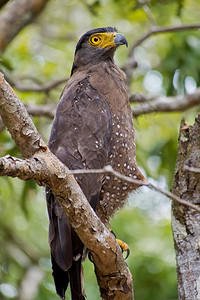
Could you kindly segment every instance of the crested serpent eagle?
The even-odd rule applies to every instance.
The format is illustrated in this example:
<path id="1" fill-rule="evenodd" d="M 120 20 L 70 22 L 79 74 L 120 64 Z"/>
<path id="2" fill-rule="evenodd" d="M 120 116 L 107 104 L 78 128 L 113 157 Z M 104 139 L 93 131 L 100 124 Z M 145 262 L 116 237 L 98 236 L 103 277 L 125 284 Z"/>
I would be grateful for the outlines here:
<path id="1" fill-rule="evenodd" d="M 64 88 L 60 98 L 53 124 L 49 142 L 49 149 L 70 169 L 98 169 L 110 164 L 117 171 L 131 178 L 144 179 L 136 164 L 134 133 L 131 110 L 128 95 L 124 81 L 125 75 L 115 64 L 113 59 L 115 51 L 119 45 L 128 45 L 126 38 L 112 27 L 105 27 L 91 30 L 85 33 L 80 39 L 77 44 L 70 78 Z M 84 245 L 71 227 L 68 219 L 62 210 L 58 201 L 50 189 L 46 187 L 46 196 L 50 223 L 49 228 L 49 239 L 53 273 L 57 294 L 65 300 L 65 292 L 70 282 L 72 300 L 85 299 L 82 283 L 81 263 Z M 122 180 L 110 174 L 82 174 L 75 177 L 87 199 L 102 221 L 106 224 L 117 209 L 123 206 L 129 193 L 139 187 Z"/>

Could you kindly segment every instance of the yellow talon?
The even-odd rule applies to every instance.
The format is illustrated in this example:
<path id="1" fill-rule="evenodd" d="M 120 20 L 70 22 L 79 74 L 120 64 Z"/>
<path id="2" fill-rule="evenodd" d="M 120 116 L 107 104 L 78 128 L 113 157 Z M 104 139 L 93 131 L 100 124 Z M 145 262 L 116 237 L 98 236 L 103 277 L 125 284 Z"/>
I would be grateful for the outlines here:
<path id="1" fill-rule="evenodd" d="M 126 251 L 127 253 L 126 258 L 125 256 L 125 261 L 127 259 L 130 253 L 129 247 L 127 243 L 124 242 L 119 239 L 116 239 L 117 242 L 122 250 L 122 253 Z"/>
<path id="2" fill-rule="evenodd" d="M 119 239 L 117 239 L 115 233 L 114 234 L 113 230 L 109 229 L 110 232 L 115 236 L 116 240 L 120 247 L 122 251 L 122 253 L 126 251 L 127 253 L 126 257 L 124 258 L 127 259 L 130 253 L 129 247 L 127 243 L 124 242 Z"/>
<path id="3" fill-rule="evenodd" d="M 127 251 L 129 249 L 128 244 L 124 242 L 119 239 L 116 239 L 117 242 L 122 249 L 123 251 Z"/>

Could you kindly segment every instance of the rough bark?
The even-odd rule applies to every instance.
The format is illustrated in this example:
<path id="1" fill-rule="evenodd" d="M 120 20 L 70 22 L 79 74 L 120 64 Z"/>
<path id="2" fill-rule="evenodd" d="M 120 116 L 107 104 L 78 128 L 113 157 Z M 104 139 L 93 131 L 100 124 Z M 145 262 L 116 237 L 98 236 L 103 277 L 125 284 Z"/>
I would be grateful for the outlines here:
<path id="1" fill-rule="evenodd" d="M 49 0 L 15 0 L 9 2 L 6 7 L 3 11 L 0 16 L 0 52 L 3 52 L 6 48 L 10 42 L 19 32 L 22 29 L 33 21 L 42 10 L 45 6 L 48 1 Z"/>
<path id="2" fill-rule="evenodd" d="M 113 236 L 107 229 L 97 216 L 91 207 L 73 176 L 69 174 L 68 168 L 61 163 L 50 151 L 46 146 L 43 141 L 32 122 L 24 106 L 22 105 L 10 86 L 5 82 L 2 74 L 0 72 L 0 113 L 3 120 L 20 150 L 27 159 L 19 159 L 8 156 L 0 159 L 0 175 L 6 175 L 20 178 L 26 180 L 32 178 L 40 185 L 48 185 L 57 197 L 63 209 L 77 234 L 92 254 L 95 270 L 101 293 L 103 299 L 120 299 L 129 300 L 133 299 L 133 293 L 132 276 L 124 260 L 120 249 Z"/>
<path id="3" fill-rule="evenodd" d="M 43 147 L 45 147 L 45 144 L 41 137 L 37 131 L 26 110 L 24 106 L 19 100 L 17 96 L 13 90 L 5 80 L 3 75 L 0 71 L 0 114 L 5 125 L 9 130 L 10 134 L 25 157 L 30 157 L 33 155 Z"/>
<path id="4" fill-rule="evenodd" d="M 173 202 L 172 207 L 172 225 L 175 247 L 176 252 L 177 268 L 178 290 L 179 300 L 200 299 L 200 213 L 192 209 Z M 192 169 L 186 167 L 199 168 L 200 166 L 200 114 L 199 114 L 193 126 L 186 125 L 184 120 L 182 120 L 180 134 L 176 166 L 172 190 L 173 193 L 178 196 L 197 205 L 200 205 L 200 173 L 196 172 L 191 172 Z"/>

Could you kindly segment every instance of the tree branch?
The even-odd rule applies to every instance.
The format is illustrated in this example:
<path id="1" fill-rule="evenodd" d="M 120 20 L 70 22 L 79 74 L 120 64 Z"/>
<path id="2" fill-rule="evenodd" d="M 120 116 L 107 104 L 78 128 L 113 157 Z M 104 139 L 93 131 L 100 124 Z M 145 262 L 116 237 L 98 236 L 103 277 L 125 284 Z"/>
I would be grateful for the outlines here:
<path id="1" fill-rule="evenodd" d="M 29 92 L 43 92 L 48 93 L 50 90 L 55 88 L 62 84 L 67 82 L 67 78 L 65 78 L 53 81 L 48 83 L 35 86 L 24 86 L 19 83 L 19 80 L 15 80 L 10 78 L 11 77 L 6 76 L 7 81 L 9 82 L 11 86 L 16 88 L 18 91 Z"/>
<path id="2" fill-rule="evenodd" d="M 190 167 L 186 165 L 184 165 L 183 168 L 184 170 L 189 171 L 195 173 L 200 173 L 200 168 L 192 167 Z"/>
<path id="3" fill-rule="evenodd" d="M 186 25 L 169 26 L 163 27 L 153 27 L 145 34 L 138 39 L 131 47 L 129 51 L 129 56 L 131 56 L 135 48 L 145 41 L 147 39 L 153 35 L 159 34 L 162 33 L 166 33 L 178 31 L 191 30 L 195 30 L 200 28 L 200 24 L 190 24 Z"/>
<path id="4" fill-rule="evenodd" d="M 55 115 L 57 105 L 55 104 L 46 104 L 42 105 L 26 104 L 25 106 L 29 115 L 36 116 L 43 116 L 47 117 L 51 119 L 53 119 Z"/>
<path id="5" fill-rule="evenodd" d="M 1 161 L 1 173 L 6 172 L 11 175 L 11 169 L 13 174 L 24 180 L 32 178 L 40 185 L 46 185 L 50 187 L 57 198 L 63 210 L 68 217 L 72 226 L 82 241 L 92 254 L 96 273 L 101 293 L 103 299 L 133 299 L 133 295 L 132 276 L 123 258 L 121 251 L 112 234 L 107 229 L 97 216 L 91 207 L 73 176 L 69 174 L 68 168 L 59 161 L 50 151 L 46 146 L 36 130 L 24 107 L 20 102 L 16 95 L 8 84 L 4 81 L 2 73 L 0 79 L 0 113 L 4 122 L 21 151 L 29 159 L 21 160 L 9 157 L 4 157 Z"/>
<path id="6" fill-rule="evenodd" d="M 129 88 L 131 81 L 133 68 L 137 67 L 137 63 L 135 60 L 134 56 L 134 52 L 135 48 L 139 46 L 141 44 L 147 39 L 153 35 L 157 35 L 157 34 L 174 32 L 188 30 L 193 30 L 198 29 L 200 28 L 200 24 L 189 24 L 187 25 L 168 26 L 166 27 L 152 27 L 147 33 L 142 36 L 132 44 L 129 51 L 128 58 L 126 65 L 123 68 L 123 69 L 127 76 L 127 85 Z"/>
<path id="7" fill-rule="evenodd" d="M 124 175 L 116 171 L 110 166 L 106 166 L 102 169 L 95 169 L 97 170 L 92 169 L 86 170 L 82 169 L 78 170 L 69 170 L 70 174 L 88 174 L 92 173 L 96 174 L 101 173 L 110 173 L 119 178 L 130 183 L 132 183 L 139 186 L 145 186 L 150 188 L 164 195 L 174 201 L 178 203 L 191 208 L 199 212 L 200 212 L 200 208 L 194 204 L 190 202 L 180 198 L 168 191 L 162 189 L 147 181 L 143 181 L 131 178 Z M 199 170 L 195 168 L 189 168 L 194 172 L 198 172 Z"/>
<path id="8" fill-rule="evenodd" d="M 136 105 L 132 107 L 133 116 L 136 117 L 142 114 L 145 114 L 155 112 L 166 112 L 179 111 L 183 111 L 200 104 L 200 88 L 198 88 L 193 94 L 189 94 L 171 97 L 161 96 L 156 96 L 156 98 L 150 101 L 149 100 L 147 96 L 147 102 L 144 102 L 145 100 L 145 96 L 143 96 L 143 102 L 142 104 Z M 134 100 L 134 96 L 130 96 L 130 100 L 133 104 Z"/>
<path id="9" fill-rule="evenodd" d="M 4 11 L 1 13 L 0 18 L 0 52 L 3 52 L 12 40 L 19 32 L 22 29 L 27 25 L 33 21 L 42 10 L 45 6 L 47 4 L 48 0 L 28 0 L 30 1 L 24 0 L 17 0 L 13 1 L 10 1 L 7 5 Z"/>

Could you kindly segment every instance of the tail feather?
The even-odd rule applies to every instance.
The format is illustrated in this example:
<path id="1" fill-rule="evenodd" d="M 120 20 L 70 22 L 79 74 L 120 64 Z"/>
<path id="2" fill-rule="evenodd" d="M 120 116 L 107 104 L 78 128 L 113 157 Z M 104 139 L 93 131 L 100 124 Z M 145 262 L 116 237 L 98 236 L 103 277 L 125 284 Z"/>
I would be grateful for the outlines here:
<path id="1" fill-rule="evenodd" d="M 72 267 L 69 269 L 68 274 L 69 272 L 69 277 L 71 292 L 71 299 L 74 300 L 83 300 L 85 299 L 84 294 L 85 294 L 83 289 L 82 280 L 83 279 L 82 272 L 81 259 L 77 260 L 79 261 L 73 261 Z"/>
<path id="2" fill-rule="evenodd" d="M 63 271 L 58 265 L 54 259 L 52 255 L 51 257 L 52 265 L 54 282 L 55 282 L 56 291 L 59 296 L 62 300 L 65 300 L 65 293 L 67 289 L 69 283 L 70 281 L 71 295 L 71 299 L 74 300 L 85 300 L 84 292 L 82 288 L 82 273 L 81 258 L 77 261 L 73 261 L 72 265 L 69 269 L 68 271 Z"/>
<path id="3" fill-rule="evenodd" d="M 82 261 L 83 249 L 83 244 L 80 239 L 72 228 L 68 218 L 64 214 L 60 205 L 56 198 L 50 189 L 46 188 L 46 192 L 47 204 L 50 222 L 49 229 L 49 239 L 51 250 L 51 258 L 54 281 L 57 293 L 62 300 L 65 300 L 65 293 L 70 282 L 71 294 L 71 300 L 84 300 L 85 298 L 81 261 Z"/>
<path id="4" fill-rule="evenodd" d="M 52 273 L 54 280 L 57 294 L 61 297 L 60 298 L 64 300 L 65 298 L 65 292 L 68 286 L 69 280 L 68 272 L 63 271 L 58 265 L 54 259 L 52 255 L 51 256 L 52 267 L 53 273 Z"/>

